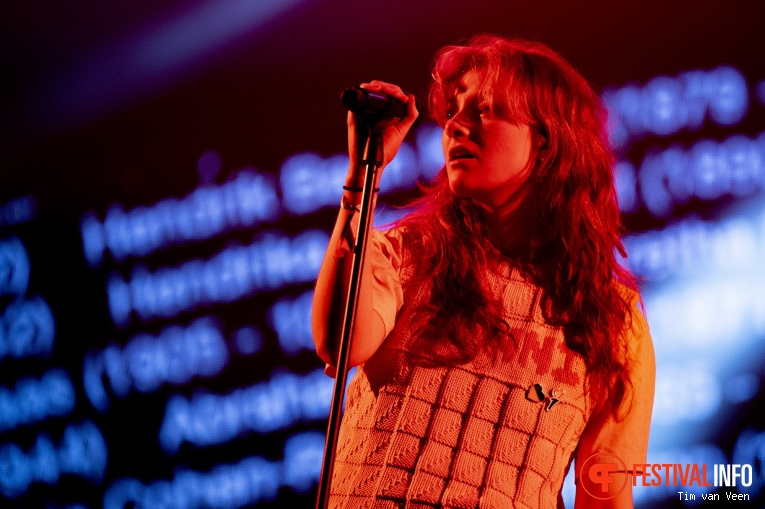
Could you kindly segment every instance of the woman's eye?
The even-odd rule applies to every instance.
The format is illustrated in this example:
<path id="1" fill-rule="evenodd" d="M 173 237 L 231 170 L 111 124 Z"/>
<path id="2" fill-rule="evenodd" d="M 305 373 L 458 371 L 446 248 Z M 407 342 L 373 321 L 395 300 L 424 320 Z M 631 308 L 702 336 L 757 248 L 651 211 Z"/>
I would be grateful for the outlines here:
<path id="1" fill-rule="evenodd" d="M 491 107 L 488 105 L 479 105 L 478 109 L 480 114 L 483 115 L 488 115 L 490 112 L 491 114 Z"/>

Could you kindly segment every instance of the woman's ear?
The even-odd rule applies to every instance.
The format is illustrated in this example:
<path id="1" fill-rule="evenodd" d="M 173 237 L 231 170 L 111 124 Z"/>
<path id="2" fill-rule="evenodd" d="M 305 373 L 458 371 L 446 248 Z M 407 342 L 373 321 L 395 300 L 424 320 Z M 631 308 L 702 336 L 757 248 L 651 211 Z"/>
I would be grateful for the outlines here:
<path id="1" fill-rule="evenodd" d="M 536 154 L 535 158 L 538 164 L 542 162 L 547 156 L 548 141 L 548 137 L 546 131 L 542 128 L 534 131 L 534 138 L 536 150 Z"/>
<path id="2" fill-rule="evenodd" d="M 541 151 L 546 150 L 548 146 L 548 135 L 546 129 L 543 127 L 541 127 L 536 130 L 537 149 Z"/>

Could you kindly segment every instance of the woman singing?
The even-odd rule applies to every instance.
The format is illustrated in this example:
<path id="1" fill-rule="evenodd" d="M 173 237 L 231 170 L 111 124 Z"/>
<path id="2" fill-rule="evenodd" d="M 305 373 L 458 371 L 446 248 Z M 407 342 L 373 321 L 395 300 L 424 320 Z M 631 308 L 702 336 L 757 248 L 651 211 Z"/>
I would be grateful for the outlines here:
<path id="1" fill-rule="evenodd" d="M 653 348 L 634 278 L 616 262 L 615 252 L 624 255 L 604 110 L 597 95 L 572 66 L 543 44 L 480 35 L 464 46 L 447 46 L 436 55 L 429 101 L 431 115 L 443 128 L 444 168 L 410 213 L 387 232 L 372 231 L 364 269 L 350 355 L 350 364 L 360 366 L 349 388 L 332 483 L 332 508 L 562 508 L 561 487 L 572 462 L 577 483 L 575 508 L 632 507 L 632 470 L 645 463 L 655 375 Z M 339 215 L 317 283 L 313 309 L 313 329 L 317 352 L 333 372 L 350 270 L 349 242 L 353 242 L 363 171 L 356 156 L 356 119 L 348 114 L 350 165 Z M 418 114 L 413 97 L 391 84 L 374 80 L 361 86 L 394 97 L 407 104 L 407 114 L 383 129 L 385 164 L 393 157 Z"/>

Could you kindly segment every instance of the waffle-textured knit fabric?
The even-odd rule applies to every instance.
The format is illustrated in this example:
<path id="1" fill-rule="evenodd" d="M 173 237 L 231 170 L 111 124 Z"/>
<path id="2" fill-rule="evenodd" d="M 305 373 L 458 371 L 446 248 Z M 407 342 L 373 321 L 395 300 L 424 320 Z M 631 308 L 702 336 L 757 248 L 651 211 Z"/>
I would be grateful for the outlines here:
<path id="1" fill-rule="evenodd" d="M 331 505 L 334 509 L 473 508 L 522 509 L 563 507 L 560 490 L 573 458 L 582 463 L 595 452 L 617 454 L 628 466 L 645 462 L 653 391 L 653 350 L 645 319 L 636 308 L 629 333 L 631 375 L 635 390 L 630 413 L 617 423 L 606 410 L 594 415 L 584 394 L 585 366 L 583 359 L 565 345 L 562 329 L 547 324 L 541 310 L 542 290 L 497 254 L 496 268 L 486 274 L 487 281 L 504 303 L 504 313 L 514 339 L 508 338 L 497 359 L 485 352 L 466 364 L 445 366 L 440 362 L 436 344 L 431 348 L 415 347 L 416 315 L 410 312 L 419 298 L 426 298 L 424 288 L 406 296 L 401 285 L 408 268 L 402 267 L 400 237 L 373 231 L 369 254 L 375 283 L 374 310 L 380 314 L 389 334 L 375 354 L 360 367 L 350 385 L 340 436 L 331 491 Z"/>

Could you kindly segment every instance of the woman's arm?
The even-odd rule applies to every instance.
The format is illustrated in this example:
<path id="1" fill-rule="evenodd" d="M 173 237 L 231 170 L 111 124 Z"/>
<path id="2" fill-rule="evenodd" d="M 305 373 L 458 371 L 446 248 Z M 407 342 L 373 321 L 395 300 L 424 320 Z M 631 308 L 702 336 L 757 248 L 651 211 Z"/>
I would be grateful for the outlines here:
<path id="1" fill-rule="evenodd" d="M 345 303 L 350 279 L 352 258 L 350 252 L 344 252 L 342 257 L 337 257 L 335 252 L 342 253 L 338 248 L 343 242 L 343 237 L 351 212 L 341 208 L 321 267 L 314 294 L 312 314 L 312 327 L 314 341 L 318 355 L 328 365 L 333 366 L 337 364 L 337 348 L 342 331 L 343 320 L 345 312 Z M 381 318 L 374 312 L 369 267 L 369 256 L 366 256 L 363 268 L 350 355 L 350 367 L 365 362 L 376 350 L 384 339 L 384 326 Z M 355 338 L 364 338 L 357 342 Z"/>
<path id="2" fill-rule="evenodd" d="M 337 362 L 337 350 L 341 333 L 350 278 L 352 257 L 350 252 L 342 248 L 350 235 L 348 229 L 352 215 L 357 213 L 348 208 L 359 205 L 362 193 L 344 190 L 343 200 L 318 277 L 313 301 L 312 316 L 312 330 L 317 353 L 328 365 L 335 366 Z M 361 279 L 358 304 L 352 338 L 350 357 L 350 367 L 363 363 L 374 353 L 385 338 L 386 330 L 382 319 L 373 309 L 373 278 L 369 271 L 370 256 L 366 256 Z M 383 92 L 407 104 L 407 113 L 403 119 L 395 119 L 384 126 L 383 133 L 384 167 L 396 154 L 406 134 L 413 124 L 418 114 L 413 96 L 407 96 L 398 86 L 376 81 L 362 85 L 363 88 Z M 348 113 L 348 138 L 350 161 L 346 185 L 350 188 L 361 188 L 363 184 L 364 169 L 357 157 L 357 146 L 361 141 L 357 134 L 356 116 Z M 378 187 L 382 171 L 381 167 L 374 188 Z"/>
<path id="3" fill-rule="evenodd" d="M 631 385 L 618 417 L 614 416 L 610 408 L 606 407 L 591 416 L 580 439 L 576 459 L 577 479 L 575 509 L 624 509 L 633 507 L 632 491 L 633 469 L 645 463 L 655 388 L 656 366 L 654 349 L 647 322 L 640 308 L 639 299 L 636 294 L 632 300 L 632 313 L 630 326 L 626 334 L 628 350 L 628 367 Z M 610 464 L 614 470 L 593 470 L 598 464 L 591 461 L 594 454 L 603 454 L 603 466 Z M 619 492 L 614 498 L 604 500 L 596 498 L 604 480 L 608 482 L 605 496 Z M 583 484 L 594 487 L 587 490 Z"/>

